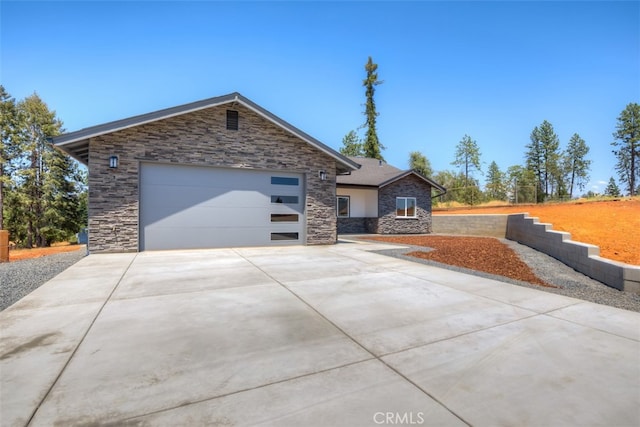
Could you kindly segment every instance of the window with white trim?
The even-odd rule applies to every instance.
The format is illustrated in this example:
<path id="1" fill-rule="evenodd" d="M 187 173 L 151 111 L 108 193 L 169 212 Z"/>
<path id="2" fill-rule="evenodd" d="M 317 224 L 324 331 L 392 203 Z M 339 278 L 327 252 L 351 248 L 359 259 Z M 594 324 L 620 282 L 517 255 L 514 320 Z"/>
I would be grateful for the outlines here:
<path id="1" fill-rule="evenodd" d="M 416 218 L 417 214 L 416 205 L 417 207 L 416 198 L 414 197 L 396 197 L 396 218 Z"/>
<path id="2" fill-rule="evenodd" d="M 348 196 L 337 196 L 337 217 L 344 218 L 349 217 L 350 215 L 350 197 Z"/>

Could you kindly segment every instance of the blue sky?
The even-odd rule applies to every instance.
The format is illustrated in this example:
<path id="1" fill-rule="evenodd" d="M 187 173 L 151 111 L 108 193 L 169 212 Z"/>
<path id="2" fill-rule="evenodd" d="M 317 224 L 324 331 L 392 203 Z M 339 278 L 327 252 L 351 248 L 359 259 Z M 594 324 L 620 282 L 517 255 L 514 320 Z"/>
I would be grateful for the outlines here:
<path id="1" fill-rule="evenodd" d="M 640 102 L 640 2 L 475 1 L 351 2 L 219 2 L 121 1 L 117 2 L 5 1 L 0 2 L 0 81 L 16 100 L 37 92 L 71 131 L 131 116 L 236 91 L 337 150 L 344 135 L 364 123 L 364 65 L 370 55 L 379 66 L 379 78 L 385 82 L 377 88 L 378 136 L 387 149 L 382 153 L 390 164 L 406 169 L 410 150 L 424 152 L 435 170 L 451 169 L 456 145 L 466 133 L 478 142 L 484 171 L 493 160 L 503 169 L 524 162 L 525 145 L 533 128 L 548 119 L 554 126 L 563 148 L 575 132 L 588 142 L 593 163 L 588 190 L 603 191 L 610 176 L 616 177 L 610 145 L 618 116 L 629 102 Z"/>

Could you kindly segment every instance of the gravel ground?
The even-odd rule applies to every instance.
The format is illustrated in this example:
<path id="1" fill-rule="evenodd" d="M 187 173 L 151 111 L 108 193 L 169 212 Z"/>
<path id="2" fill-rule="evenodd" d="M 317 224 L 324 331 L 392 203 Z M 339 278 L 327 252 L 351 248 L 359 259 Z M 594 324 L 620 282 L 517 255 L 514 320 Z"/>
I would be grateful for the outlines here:
<path id="1" fill-rule="evenodd" d="M 557 260 L 543 253 L 516 242 L 505 239 L 498 239 L 513 249 L 538 277 L 548 283 L 558 286 L 558 288 L 549 288 L 490 274 L 462 268 L 419 258 L 404 255 L 405 253 L 416 250 L 424 251 L 429 249 L 415 245 L 410 248 L 385 250 L 376 252 L 386 255 L 417 262 L 471 274 L 548 292 L 553 293 L 633 311 L 640 312 L 640 295 L 634 293 L 620 291 L 605 285 L 578 272 Z"/>
<path id="2" fill-rule="evenodd" d="M 537 276 L 548 283 L 558 286 L 560 288 L 548 288 L 485 273 L 439 263 L 414 257 L 403 255 L 411 250 L 429 250 L 423 247 L 402 248 L 378 251 L 382 254 L 417 262 L 472 274 L 518 285 L 624 309 L 640 312 L 640 295 L 611 288 L 580 273 L 551 257 L 528 247 L 506 239 L 500 239 L 517 253 L 531 268 Z M 81 259 L 86 255 L 86 250 L 81 250 L 33 259 L 0 264 L 0 311 L 8 307 Z"/>
<path id="3" fill-rule="evenodd" d="M 0 263 L 0 311 L 5 309 L 19 300 L 81 259 L 86 255 L 86 250 L 80 249 L 76 251 L 46 256 L 38 258 L 23 260 L 7 263 Z"/>

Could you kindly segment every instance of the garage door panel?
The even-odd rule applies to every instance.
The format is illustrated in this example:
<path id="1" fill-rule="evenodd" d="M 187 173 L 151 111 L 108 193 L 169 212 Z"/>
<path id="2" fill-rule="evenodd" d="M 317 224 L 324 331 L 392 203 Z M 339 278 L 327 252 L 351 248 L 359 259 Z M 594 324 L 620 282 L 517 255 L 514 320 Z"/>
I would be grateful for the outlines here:
<path id="1" fill-rule="evenodd" d="M 237 226 L 239 222 L 245 223 L 245 227 L 259 226 L 261 223 L 264 228 L 265 218 L 270 218 L 270 212 L 265 208 L 252 208 L 242 209 L 199 206 L 180 212 L 159 218 L 155 221 L 146 221 L 147 228 L 152 227 L 164 226 L 169 227 L 207 227 L 216 228 Z"/>
<path id="2" fill-rule="evenodd" d="M 289 243 L 298 244 L 304 242 L 305 206 L 303 175 L 292 173 L 143 163 L 141 167 L 140 200 L 140 250 L 225 247 L 238 246 L 258 246 Z M 299 183 L 297 185 L 275 185 L 271 182 Z M 281 215 L 273 220 L 271 214 Z M 273 199 L 284 203 L 271 203 Z M 293 218 L 297 221 L 281 221 Z M 273 181 L 272 176 L 280 177 Z M 281 179 L 287 177 L 295 179 Z"/>
<path id="3" fill-rule="evenodd" d="M 177 244 L 182 249 L 211 248 L 211 242 L 220 241 L 233 241 L 235 247 L 246 246 L 265 246 L 271 244 L 270 237 L 270 231 L 265 227 L 248 228 L 239 230 L 226 228 L 180 227 L 167 227 L 160 233 L 150 233 L 146 240 L 146 246 L 154 250 L 163 250 L 176 249 Z M 176 236 L 176 241 L 173 242 L 165 236 Z"/>

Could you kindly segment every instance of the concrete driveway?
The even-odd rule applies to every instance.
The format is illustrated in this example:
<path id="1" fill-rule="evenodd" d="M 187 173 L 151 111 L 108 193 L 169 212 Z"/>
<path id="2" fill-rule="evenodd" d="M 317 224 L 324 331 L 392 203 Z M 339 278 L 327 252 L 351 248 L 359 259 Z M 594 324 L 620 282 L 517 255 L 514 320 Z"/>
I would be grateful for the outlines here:
<path id="1" fill-rule="evenodd" d="M 327 247 L 285 247 L 90 255 L 0 314 L 0 421 L 2 426 L 145 425 L 205 425 L 364 426 L 368 425 L 523 426 L 637 426 L 640 422 L 640 314 L 371 253 L 390 245 L 349 242 Z"/>

